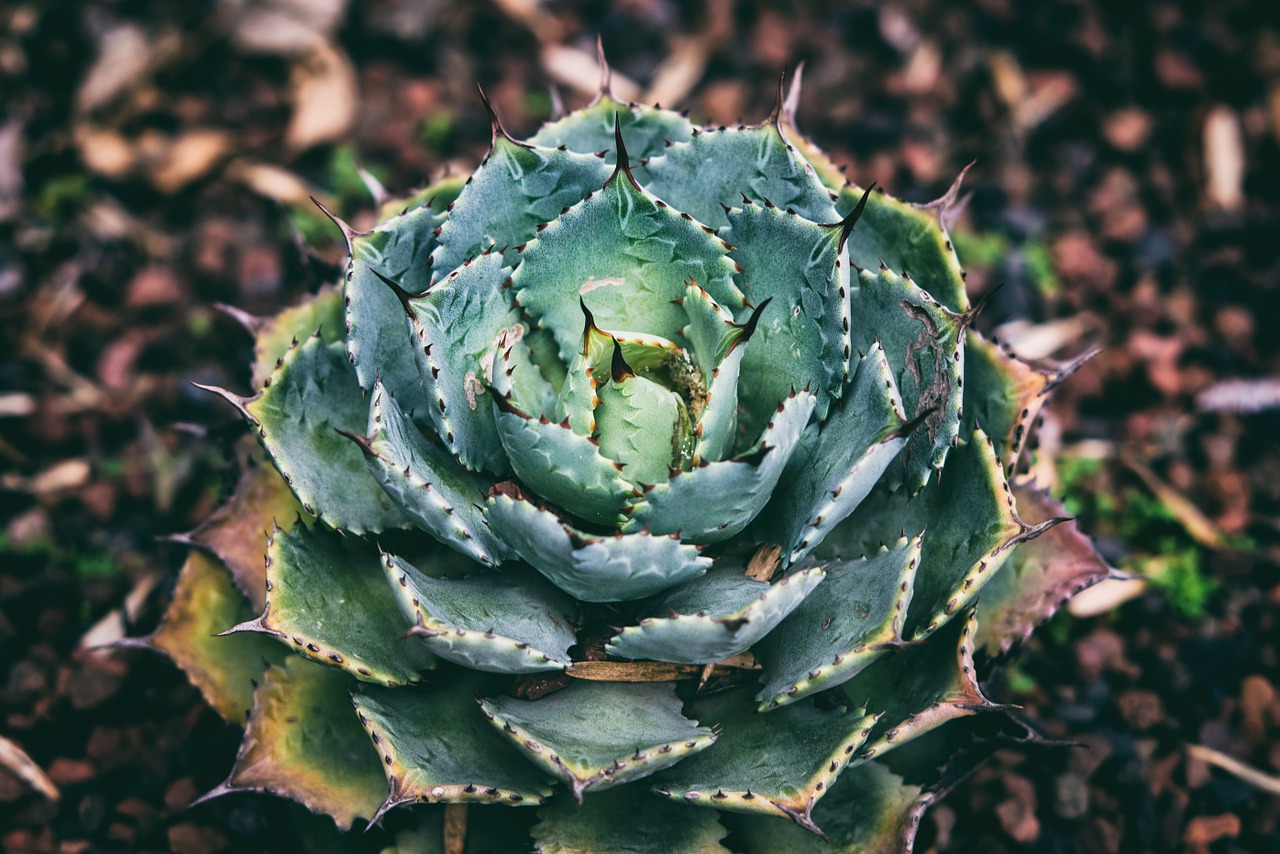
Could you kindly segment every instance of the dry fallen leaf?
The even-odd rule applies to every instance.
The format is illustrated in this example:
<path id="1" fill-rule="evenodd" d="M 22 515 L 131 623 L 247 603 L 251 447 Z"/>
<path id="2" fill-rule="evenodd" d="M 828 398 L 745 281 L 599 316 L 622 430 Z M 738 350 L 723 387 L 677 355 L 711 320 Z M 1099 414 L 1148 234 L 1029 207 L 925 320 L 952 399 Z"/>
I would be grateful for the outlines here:
<path id="1" fill-rule="evenodd" d="M 172 193 L 208 174 L 231 149 L 230 136 L 224 131 L 213 129 L 195 129 L 184 132 L 170 141 L 147 174 L 152 183 L 162 192 Z"/>
<path id="2" fill-rule="evenodd" d="M 1203 412 L 1220 412 L 1251 413 L 1280 408 L 1280 377 L 1268 377 L 1259 379 L 1231 379 L 1218 382 L 1201 392 L 1196 399 L 1197 408 Z"/>
<path id="3" fill-rule="evenodd" d="M 317 144 L 340 138 L 346 134 L 355 117 L 358 92 L 355 71 L 347 54 L 325 41 L 316 50 L 294 62 L 291 68 L 291 95 L 293 103 L 293 114 L 285 135 L 285 144 L 295 150 L 302 150 Z"/>
<path id="4" fill-rule="evenodd" d="M 345 15 L 348 0 L 223 0 L 220 4 L 235 43 L 244 50 L 263 53 L 289 55 L 306 54 L 322 48 Z"/>
<path id="5" fill-rule="evenodd" d="M 38 792 L 50 800 L 57 801 L 60 796 L 58 789 L 41 768 L 14 742 L 0 735 L 0 767 L 5 768 L 34 791 Z"/>

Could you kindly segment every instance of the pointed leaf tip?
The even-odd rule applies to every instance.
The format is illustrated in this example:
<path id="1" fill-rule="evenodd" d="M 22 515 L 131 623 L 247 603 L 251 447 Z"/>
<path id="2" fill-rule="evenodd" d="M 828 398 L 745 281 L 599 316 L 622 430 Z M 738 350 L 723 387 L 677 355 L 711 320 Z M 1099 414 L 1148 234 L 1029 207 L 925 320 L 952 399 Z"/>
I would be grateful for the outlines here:
<path id="1" fill-rule="evenodd" d="M 772 301 L 774 297 L 769 297 L 760 303 L 754 310 L 751 316 L 745 324 L 732 324 L 741 330 L 739 337 L 730 346 L 728 352 L 732 352 L 736 347 L 747 343 L 754 333 L 758 325 L 760 319 L 765 309 Z"/>
<path id="2" fill-rule="evenodd" d="M 1006 282 L 1001 282 L 987 291 L 966 311 L 960 315 L 960 324 L 962 329 L 970 326 L 979 315 L 994 296 L 1005 286 Z"/>
<path id="3" fill-rule="evenodd" d="M 842 251 L 844 246 L 864 211 L 871 193 L 876 188 L 876 182 L 872 181 L 864 191 L 859 201 L 852 211 L 839 223 L 841 231 L 839 247 Z M 885 268 L 884 262 L 881 260 L 881 267 Z"/>
<path id="4" fill-rule="evenodd" d="M 782 120 L 796 129 L 796 118 L 798 111 L 801 94 L 802 78 L 805 63 L 801 61 L 797 65 L 793 73 L 792 80 L 782 107 Z"/>
<path id="5" fill-rule="evenodd" d="M 389 287 L 390 287 L 402 306 L 407 316 L 415 320 L 417 319 L 417 315 L 410 302 L 412 296 L 397 283 L 380 272 L 376 270 L 371 270 L 376 277 Z"/>
<path id="6" fill-rule="evenodd" d="M 596 98 L 597 102 L 605 97 L 613 98 L 612 87 L 612 69 L 608 62 L 604 48 L 602 36 L 597 34 L 597 58 L 600 71 L 600 78 L 598 92 Z"/>
<path id="7" fill-rule="evenodd" d="M 193 381 L 191 385 L 221 397 L 232 405 L 246 418 L 256 422 L 256 420 L 246 408 L 251 399 L 237 395 L 224 388 L 215 385 L 198 383 Z"/>
<path id="8" fill-rule="evenodd" d="M 611 364 L 611 374 L 614 383 L 619 383 L 628 378 L 636 376 L 635 372 L 626 361 L 622 353 L 621 345 L 614 338 L 614 345 Z"/>
<path id="9" fill-rule="evenodd" d="M 606 186 L 614 181 L 619 174 L 624 174 L 630 182 L 637 190 L 641 189 L 631 170 L 631 166 L 624 139 L 621 129 L 620 114 L 614 114 L 614 130 L 616 153 L 616 164 L 614 172 L 606 183 Z"/>
<path id="10" fill-rule="evenodd" d="M 510 141 L 526 147 L 524 143 L 520 142 L 510 135 L 503 125 L 492 103 L 480 84 L 477 82 L 476 86 L 491 123 L 491 147 L 496 144 L 498 138 L 502 137 Z"/>
<path id="11" fill-rule="evenodd" d="M 354 238 L 360 234 L 351 226 L 321 202 L 314 196 L 309 196 L 310 200 L 340 229 L 349 248 Z"/>

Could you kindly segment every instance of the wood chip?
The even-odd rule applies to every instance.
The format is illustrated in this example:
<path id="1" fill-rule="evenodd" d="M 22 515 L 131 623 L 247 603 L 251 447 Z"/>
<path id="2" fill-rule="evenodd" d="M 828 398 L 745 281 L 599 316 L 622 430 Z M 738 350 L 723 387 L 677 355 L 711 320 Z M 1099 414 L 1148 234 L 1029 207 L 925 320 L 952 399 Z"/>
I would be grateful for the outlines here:
<path id="1" fill-rule="evenodd" d="M 771 544 L 762 544 L 753 555 L 749 562 L 745 572 L 746 577 L 754 580 L 767 582 L 772 578 L 780 563 L 781 547 Z"/>
<path id="2" fill-rule="evenodd" d="M 464 803 L 450 803 L 444 805 L 443 854 L 463 854 L 465 849 L 468 815 L 468 805 Z"/>

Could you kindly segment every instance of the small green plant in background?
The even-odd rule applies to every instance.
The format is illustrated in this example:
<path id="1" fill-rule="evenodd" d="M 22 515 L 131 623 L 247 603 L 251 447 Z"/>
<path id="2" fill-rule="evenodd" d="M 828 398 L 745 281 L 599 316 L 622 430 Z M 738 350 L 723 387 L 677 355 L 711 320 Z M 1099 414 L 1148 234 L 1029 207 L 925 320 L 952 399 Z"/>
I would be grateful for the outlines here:
<path id="1" fill-rule="evenodd" d="M 1059 461 L 1058 468 L 1065 508 L 1099 537 L 1113 539 L 1123 544 L 1122 570 L 1147 579 L 1177 611 L 1192 619 L 1200 618 L 1219 583 L 1204 572 L 1202 565 L 1204 548 L 1188 535 L 1173 511 L 1157 497 L 1136 486 L 1115 484 L 1116 475 L 1101 459 L 1067 455 Z"/>

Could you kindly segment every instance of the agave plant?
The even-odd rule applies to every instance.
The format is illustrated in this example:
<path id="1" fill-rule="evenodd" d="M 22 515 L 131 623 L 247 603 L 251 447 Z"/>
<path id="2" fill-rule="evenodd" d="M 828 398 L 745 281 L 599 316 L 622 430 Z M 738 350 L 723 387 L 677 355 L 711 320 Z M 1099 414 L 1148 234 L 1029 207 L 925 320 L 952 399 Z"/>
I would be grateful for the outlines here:
<path id="1" fill-rule="evenodd" d="M 922 207 L 851 185 L 795 124 L 799 77 L 761 125 L 701 128 L 680 113 L 616 101 L 605 78 L 595 101 L 518 141 L 492 116 L 492 148 L 475 173 L 380 206 L 381 222 L 363 234 L 337 220 L 350 246 L 344 282 L 270 319 L 237 314 L 255 335 L 252 397 L 217 389 L 249 422 L 271 465 L 248 466 L 231 501 L 186 538 L 194 545 L 167 616 L 149 644 L 170 654 L 222 715 L 246 730 L 229 778 L 211 794 L 263 790 L 299 801 L 345 828 L 404 804 L 471 804 L 472 849 L 553 851 L 878 850 L 907 844 L 960 737 L 941 732 L 892 752 L 952 721 L 998 709 L 979 688 L 973 657 L 1006 653 L 1068 596 L 1108 571 L 1052 499 L 1013 476 L 1044 396 L 1067 371 L 1030 366 L 979 335 L 945 223 L 958 191 Z M 447 812 L 449 848 L 461 850 L 456 807 L 416 807 L 419 837 L 432 845 Z"/>

